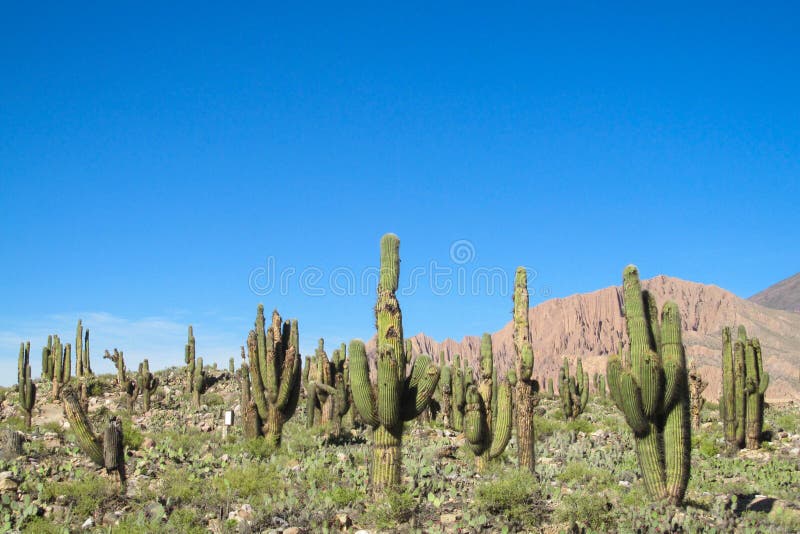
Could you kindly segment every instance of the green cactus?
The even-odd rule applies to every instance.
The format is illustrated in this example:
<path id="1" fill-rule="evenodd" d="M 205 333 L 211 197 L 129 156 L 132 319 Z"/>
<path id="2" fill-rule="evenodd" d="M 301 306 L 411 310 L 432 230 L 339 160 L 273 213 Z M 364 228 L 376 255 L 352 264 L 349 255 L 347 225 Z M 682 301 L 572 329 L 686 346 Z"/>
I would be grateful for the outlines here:
<path id="1" fill-rule="evenodd" d="M 589 380 L 588 373 L 583 371 L 582 362 L 580 358 L 577 359 L 577 365 L 576 376 L 570 376 L 568 359 L 564 358 L 562 367 L 559 373 L 559 393 L 561 400 L 563 414 L 568 421 L 574 419 L 584 411 L 588 403 L 589 389 Z"/>
<path id="2" fill-rule="evenodd" d="M 229 375 L 233 376 L 234 375 L 236 371 L 235 364 L 235 360 L 233 357 L 229 358 L 229 364 L 228 369 Z"/>
<path id="3" fill-rule="evenodd" d="M 465 395 L 466 388 L 464 372 L 461 366 L 460 354 L 455 354 L 452 369 L 452 404 L 451 408 L 452 414 L 452 428 L 459 432 L 463 430 L 463 422 L 466 399 Z"/>
<path id="4" fill-rule="evenodd" d="M 750 449 L 759 449 L 763 430 L 763 415 L 764 395 L 769 383 L 769 375 L 763 371 L 760 341 L 756 338 L 752 338 L 747 341 L 745 352 L 745 364 L 746 376 L 745 383 L 746 405 L 746 446 Z"/>
<path id="5" fill-rule="evenodd" d="M 642 291 L 637 268 L 632 265 L 624 269 L 623 278 L 624 309 L 630 349 L 624 360 L 619 354 L 609 358 L 607 369 L 608 386 L 615 402 L 624 415 L 634 434 L 637 455 L 647 491 L 655 499 L 667 499 L 673 504 L 680 504 L 684 497 L 690 473 L 691 435 L 688 383 L 684 348 L 681 337 L 681 319 L 677 304 L 668 301 L 663 307 L 660 326 L 655 300 L 647 291 Z"/>
<path id="6" fill-rule="evenodd" d="M 76 355 L 75 370 L 75 374 L 76 378 L 82 378 L 93 375 L 90 364 L 89 349 L 89 330 L 86 328 L 85 335 L 81 319 L 79 319 L 76 330 L 75 357 Z"/>
<path id="7" fill-rule="evenodd" d="M 188 336 L 187 343 L 185 346 L 185 352 L 184 359 L 186 366 L 186 375 L 185 392 L 192 395 L 194 386 L 196 361 L 196 342 L 193 333 L 193 329 L 192 325 L 188 325 Z"/>
<path id="8" fill-rule="evenodd" d="M 547 394 L 548 398 L 552 399 L 555 398 L 554 383 L 553 378 L 548 376 L 547 381 Z"/>
<path id="9" fill-rule="evenodd" d="M 535 473 L 535 441 L 533 411 L 538 402 L 539 386 L 537 381 L 533 379 L 534 355 L 531 343 L 531 336 L 528 317 L 529 299 L 527 284 L 527 273 L 525 267 L 517 267 L 515 278 L 513 328 L 513 338 L 515 354 L 515 372 L 509 380 L 515 382 L 516 427 L 517 431 L 518 459 L 520 468 L 528 469 L 531 473 Z"/>
<path id="10" fill-rule="evenodd" d="M 299 398 L 301 378 L 302 357 L 299 351 L 299 334 L 297 320 L 283 322 L 276 309 L 273 313 L 271 326 L 265 330 L 264 305 L 259 303 L 255 325 L 255 330 L 251 330 L 248 337 L 249 365 L 252 396 L 262 425 L 261 432 L 270 444 L 277 447 L 281 442 L 283 425 L 294 415 Z"/>
<path id="11" fill-rule="evenodd" d="M 377 496 L 389 489 L 399 486 L 401 479 L 401 450 L 404 422 L 415 419 L 426 408 L 435 390 L 439 377 L 439 370 L 428 355 L 418 355 L 414 362 L 409 375 L 406 370 L 407 357 L 403 340 L 402 315 L 396 295 L 399 277 L 399 239 L 394 234 L 385 234 L 381 240 L 380 275 L 375 310 L 377 333 L 377 379 L 374 385 L 370 382 L 368 364 L 364 343 L 358 339 L 350 343 L 350 377 L 354 403 L 363 420 L 373 428 L 373 455 L 371 476 L 373 492 Z"/>
<path id="12" fill-rule="evenodd" d="M 118 386 L 123 390 L 126 386 L 126 369 L 123 352 L 113 348 L 113 354 L 106 350 L 103 358 L 111 361 L 115 366 L 117 372 L 117 376 L 116 378 Z"/>
<path id="13" fill-rule="evenodd" d="M 692 427 L 694 429 L 699 429 L 701 422 L 701 415 L 705 400 L 702 395 L 703 391 L 707 388 L 708 382 L 702 378 L 696 366 L 696 362 L 692 360 L 689 366 L 688 377 L 689 382 L 690 404 Z"/>
<path id="14" fill-rule="evenodd" d="M 512 413 L 511 392 L 506 379 L 495 389 L 494 384 L 495 378 L 491 337 L 489 334 L 484 334 L 481 343 L 480 376 L 481 380 L 479 385 L 470 385 L 466 391 L 465 400 L 464 433 L 472 451 L 476 457 L 476 466 L 479 471 L 483 471 L 490 460 L 495 458 L 501 454 L 510 440 L 513 426 Z"/>
<path id="15" fill-rule="evenodd" d="M 597 390 L 601 398 L 604 399 L 606 398 L 606 380 L 604 375 L 600 374 L 598 376 L 598 383 Z"/>
<path id="16" fill-rule="evenodd" d="M 737 338 L 731 350 L 731 328 L 725 327 L 722 332 L 723 344 L 722 364 L 723 378 L 722 396 L 720 400 L 720 413 L 723 423 L 725 438 L 732 448 L 759 448 L 763 429 L 763 416 L 764 394 L 769 384 L 769 375 L 763 371 L 763 366 L 760 343 L 757 338 L 748 338 L 745 327 L 741 324 L 738 328 Z"/>
<path id="17" fill-rule="evenodd" d="M 31 377 L 30 352 L 30 342 L 20 344 L 20 348 L 18 364 L 18 397 L 20 406 L 24 413 L 26 428 L 30 430 L 31 424 L 32 412 L 35 404 L 36 392 L 36 387 Z"/>
<path id="18" fill-rule="evenodd" d="M 453 390 L 452 381 L 451 367 L 445 364 L 444 352 L 442 351 L 440 355 L 439 363 L 440 367 L 440 378 L 438 382 L 438 387 L 440 391 L 442 420 L 443 424 L 445 428 L 451 428 L 452 420 L 452 413 L 451 409 L 452 403 L 452 394 Z"/>
<path id="19" fill-rule="evenodd" d="M 41 378 L 43 379 L 52 380 L 53 374 L 53 370 L 52 366 L 53 362 L 52 355 L 52 334 L 48 338 L 47 344 L 42 350 L 42 365 Z"/>
<path id="20" fill-rule="evenodd" d="M 71 376 L 71 344 L 62 345 L 58 336 L 54 336 L 51 357 L 53 361 L 53 380 L 52 396 L 53 400 L 59 399 L 61 390 L 65 385 L 69 383 Z"/>
<path id="21" fill-rule="evenodd" d="M 207 372 L 204 368 L 202 357 L 198 357 L 193 364 L 194 370 L 194 374 L 192 378 L 192 399 L 196 409 L 202 405 L 201 396 L 205 393 L 208 382 L 208 377 Z"/>
<path id="22" fill-rule="evenodd" d="M 137 380 L 137 382 L 142 392 L 143 402 L 143 408 L 145 412 L 150 410 L 151 397 L 158 387 L 159 381 L 149 370 L 149 363 L 146 358 L 141 365 Z"/>

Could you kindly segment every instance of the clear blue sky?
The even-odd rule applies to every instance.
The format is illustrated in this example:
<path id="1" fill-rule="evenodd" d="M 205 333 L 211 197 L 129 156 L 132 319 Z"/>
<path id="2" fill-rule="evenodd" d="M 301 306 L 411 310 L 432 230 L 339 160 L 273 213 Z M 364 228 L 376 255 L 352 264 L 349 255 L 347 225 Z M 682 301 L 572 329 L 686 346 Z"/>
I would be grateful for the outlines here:
<path id="1" fill-rule="evenodd" d="M 404 283 L 415 266 L 424 272 L 417 289 L 401 297 L 407 333 L 424 331 L 440 339 L 497 330 L 511 317 L 508 289 L 457 290 L 459 272 L 469 282 L 481 268 L 509 273 L 520 263 L 535 269 L 532 302 L 618 284 L 623 266 L 634 261 L 646 277 L 661 273 L 718 285 L 745 297 L 800 270 L 800 104 L 799 11 L 792 2 L 756 6 L 673 4 L 661 11 L 636 5 L 600 9 L 576 3 L 563 8 L 492 3 L 490 7 L 366 4 L 349 8 L 307 5 L 293 12 L 279 6 L 114 4 L 5 6 L 0 23 L 0 371 L 12 382 L 19 340 L 31 338 L 37 375 L 41 347 L 49 331 L 72 341 L 78 316 L 92 331 L 95 368 L 111 370 L 99 357 L 103 348 L 124 348 L 131 368 L 144 356 L 161 365 L 181 363 L 186 324 L 194 323 L 199 354 L 224 364 L 247 336 L 258 301 L 300 320 L 302 347 L 307 352 L 320 335 L 332 343 L 373 334 L 374 284 L 343 297 L 331 289 L 332 273 L 361 272 L 378 262 L 378 238 L 389 230 L 400 235 Z M 251 288 L 272 260 L 277 271 L 296 270 L 286 289 L 259 296 Z M 450 268 L 454 289 L 431 289 L 432 268 Z M 451 259 L 451 244 L 465 239 L 466 259 Z"/>

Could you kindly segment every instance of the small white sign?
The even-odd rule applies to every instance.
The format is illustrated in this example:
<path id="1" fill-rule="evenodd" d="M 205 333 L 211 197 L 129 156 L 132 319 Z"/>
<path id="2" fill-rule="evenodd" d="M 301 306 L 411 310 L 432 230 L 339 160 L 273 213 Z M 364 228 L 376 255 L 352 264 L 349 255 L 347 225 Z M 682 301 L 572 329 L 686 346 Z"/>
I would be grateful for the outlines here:
<path id="1" fill-rule="evenodd" d="M 224 412 L 224 424 L 227 426 L 233 426 L 234 422 L 234 413 L 232 410 L 228 410 Z"/>

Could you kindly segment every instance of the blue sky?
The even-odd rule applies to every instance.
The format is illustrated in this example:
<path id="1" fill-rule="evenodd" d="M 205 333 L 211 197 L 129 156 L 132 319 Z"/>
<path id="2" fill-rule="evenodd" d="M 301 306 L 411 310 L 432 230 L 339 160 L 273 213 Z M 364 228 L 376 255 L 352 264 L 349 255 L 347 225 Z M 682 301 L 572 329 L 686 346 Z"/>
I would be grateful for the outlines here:
<path id="1" fill-rule="evenodd" d="M 532 268 L 532 302 L 618 284 L 622 268 L 633 261 L 646 277 L 661 273 L 724 287 L 744 297 L 799 271 L 800 53 L 795 5 L 670 4 L 668 11 L 632 4 L 610 8 L 492 3 L 490 7 L 415 4 L 307 5 L 293 12 L 280 5 L 127 4 L 55 5 L 6 5 L 0 23 L 0 366 L 5 383 L 12 382 L 19 340 L 31 339 L 36 360 L 48 332 L 71 341 L 78 316 L 92 332 L 95 368 L 112 369 L 99 355 L 114 345 L 125 350 L 130 367 L 146 356 L 160 366 L 181 363 L 186 325 L 195 324 L 198 354 L 223 363 L 238 352 L 260 302 L 300 321 L 302 348 L 307 352 L 321 335 L 331 343 L 372 335 L 374 291 L 368 271 L 377 264 L 379 237 L 388 230 L 400 235 L 403 279 L 407 292 L 401 296 L 406 332 L 423 331 L 440 339 L 497 330 L 510 319 L 511 299 L 501 276 L 521 264 Z M 266 288 L 269 271 L 289 278 L 284 288 Z M 480 273 L 493 275 L 496 287 L 488 287 Z M 342 289 L 350 279 L 366 283 Z"/>

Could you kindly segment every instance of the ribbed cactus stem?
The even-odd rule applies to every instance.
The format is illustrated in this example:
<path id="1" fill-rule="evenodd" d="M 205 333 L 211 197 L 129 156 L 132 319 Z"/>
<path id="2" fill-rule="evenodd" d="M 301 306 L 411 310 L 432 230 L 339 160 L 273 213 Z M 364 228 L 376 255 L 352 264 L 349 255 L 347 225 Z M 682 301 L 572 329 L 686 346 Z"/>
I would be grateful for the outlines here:
<path id="1" fill-rule="evenodd" d="M 688 377 L 689 381 L 690 404 L 692 424 L 692 428 L 699 429 L 701 422 L 701 415 L 705 400 L 702 394 L 709 384 L 700 374 L 697 368 L 695 361 L 692 361 L 689 367 Z"/>
<path id="2" fill-rule="evenodd" d="M 91 460 L 99 466 L 105 467 L 103 450 L 101 441 L 94 433 L 86 412 L 82 409 L 77 396 L 72 388 L 68 388 L 64 391 L 63 398 L 63 405 L 66 416 L 78 445 L 84 453 L 88 455 Z"/>
<path id="3" fill-rule="evenodd" d="M 354 403 L 363 420 L 373 428 L 372 490 L 375 495 L 383 494 L 387 489 L 399 486 L 401 479 L 401 449 L 404 422 L 418 417 L 426 408 L 435 390 L 439 377 L 439 370 L 427 355 L 421 355 L 415 358 L 410 374 L 406 375 L 407 354 L 403 338 L 401 310 L 396 295 L 399 278 L 399 239 L 394 234 L 386 234 L 381 240 L 381 263 L 377 302 L 375 308 L 377 335 L 377 380 L 374 386 L 370 380 L 365 348 L 361 340 L 353 340 L 350 345 L 350 379 Z"/>
<path id="4" fill-rule="evenodd" d="M 149 363 L 147 359 L 145 359 L 142 364 L 142 368 L 139 379 L 141 383 L 140 387 L 142 391 L 143 403 L 144 412 L 150 411 L 151 397 L 155 392 L 160 381 L 149 371 Z"/>
<path id="5" fill-rule="evenodd" d="M 731 331 L 729 327 L 724 327 L 722 331 L 722 398 L 719 405 L 722 419 L 725 438 L 728 443 L 735 446 L 737 444 L 736 431 L 737 427 L 736 406 L 736 396 L 737 394 L 735 376 L 735 363 L 731 337 Z"/>
<path id="6" fill-rule="evenodd" d="M 82 349 L 83 343 L 83 328 L 81 319 L 79 319 L 77 324 L 76 331 L 75 345 L 76 359 L 76 372 L 75 374 L 76 378 L 82 378 L 84 375 L 83 362 L 83 353 Z"/>
<path id="7" fill-rule="evenodd" d="M 187 343 L 185 346 L 184 361 L 186 365 L 186 374 L 185 393 L 190 394 L 193 392 L 196 362 L 196 342 L 193 333 L 193 328 L 191 324 L 188 327 Z"/>
<path id="8" fill-rule="evenodd" d="M 36 387 L 31 377 L 30 352 L 30 342 L 20 343 L 20 349 L 18 365 L 18 393 L 19 403 L 24 413 L 26 429 L 31 429 L 32 412 L 35 404 L 36 392 Z"/>
<path id="9" fill-rule="evenodd" d="M 538 399 L 538 384 L 533 378 L 534 357 L 528 317 L 529 299 L 527 284 L 527 271 L 523 266 L 516 269 L 514 294 L 513 341 L 515 352 L 515 393 L 518 454 L 519 467 L 528 469 L 531 473 L 535 473 L 535 441 L 533 412 Z"/>
<path id="10" fill-rule="evenodd" d="M 656 499 L 667 499 L 675 505 L 682 501 L 688 483 L 691 447 L 690 434 L 688 381 L 684 349 L 681 337 L 681 318 L 676 304 L 670 301 L 664 305 L 660 324 L 655 302 L 651 295 L 641 289 L 638 271 L 635 266 L 628 266 L 623 272 L 623 291 L 625 318 L 631 348 L 627 355 L 615 355 L 609 358 L 607 369 L 608 386 L 613 400 L 623 413 L 634 434 L 636 450 L 645 486 L 649 494 Z"/>
<path id="11" fill-rule="evenodd" d="M 205 391 L 207 376 L 205 371 L 202 357 L 197 357 L 194 366 L 194 374 L 192 378 L 192 397 L 194 405 L 199 408 L 201 405 L 201 396 Z"/>

